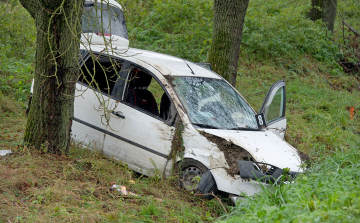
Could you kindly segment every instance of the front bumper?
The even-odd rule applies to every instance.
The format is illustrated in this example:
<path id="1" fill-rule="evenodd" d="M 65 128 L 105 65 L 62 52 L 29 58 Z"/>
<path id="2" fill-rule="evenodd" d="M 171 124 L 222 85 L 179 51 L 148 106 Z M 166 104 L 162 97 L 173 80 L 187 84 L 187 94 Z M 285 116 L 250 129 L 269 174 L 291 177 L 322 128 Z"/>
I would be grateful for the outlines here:
<path id="1" fill-rule="evenodd" d="M 250 179 L 263 182 L 269 184 L 290 182 L 295 179 L 299 172 L 290 171 L 285 169 L 280 168 L 270 164 L 260 162 L 244 161 L 239 160 L 238 163 L 240 171 L 240 175 L 241 179 Z M 266 165 L 271 167 L 266 171 L 263 171 L 259 168 L 258 164 L 262 165 Z"/>

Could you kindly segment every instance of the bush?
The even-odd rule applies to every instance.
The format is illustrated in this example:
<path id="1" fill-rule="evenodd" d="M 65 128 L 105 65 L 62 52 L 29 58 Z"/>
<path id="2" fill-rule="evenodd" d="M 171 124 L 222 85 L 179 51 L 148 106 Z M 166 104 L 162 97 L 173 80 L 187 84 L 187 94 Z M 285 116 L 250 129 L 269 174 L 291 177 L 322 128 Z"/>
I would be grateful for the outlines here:
<path id="1" fill-rule="evenodd" d="M 0 90 L 5 94 L 11 94 L 15 95 L 16 99 L 20 101 L 26 101 L 30 90 L 30 86 L 32 77 L 31 73 L 33 70 L 32 64 L 34 57 L 35 49 L 36 29 L 35 31 L 34 21 L 24 8 L 16 0 L 12 0 L 7 3 L 0 3 L 0 52 L 1 50 L 0 59 Z"/>
<path id="2" fill-rule="evenodd" d="M 212 34 L 212 30 L 213 4 L 211 0 L 199 0 L 195 1 L 189 0 L 151 0 L 146 2 L 125 0 L 124 2 L 131 47 L 146 49 L 176 56 L 193 61 L 205 61 L 207 51 L 210 46 L 210 41 Z"/>
<path id="3" fill-rule="evenodd" d="M 310 1 L 305 3 L 301 2 L 299 3 L 292 1 L 265 1 L 255 0 L 250 2 L 245 21 L 242 42 L 242 48 L 246 51 L 248 55 L 257 59 L 265 59 L 281 57 L 282 58 L 288 58 L 297 61 L 299 56 L 305 54 L 310 54 L 319 61 L 330 62 L 336 62 L 338 58 L 338 49 L 336 45 L 331 42 L 331 40 L 326 37 L 327 33 L 325 28 L 321 22 L 314 22 L 307 18 L 307 13 L 310 8 Z"/>
<path id="4" fill-rule="evenodd" d="M 24 59 L 30 62 L 34 53 L 34 49 L 36 36 L 35 31 L 36 33 L 34 21 L 31 17 L 26 11 L 18 2 L 13 0 L 8 3 L 0 3 L 0 47 L 1 51 L 0 58 L 0 62 L 5 59 L 14 57 L 18 59 Z"/>

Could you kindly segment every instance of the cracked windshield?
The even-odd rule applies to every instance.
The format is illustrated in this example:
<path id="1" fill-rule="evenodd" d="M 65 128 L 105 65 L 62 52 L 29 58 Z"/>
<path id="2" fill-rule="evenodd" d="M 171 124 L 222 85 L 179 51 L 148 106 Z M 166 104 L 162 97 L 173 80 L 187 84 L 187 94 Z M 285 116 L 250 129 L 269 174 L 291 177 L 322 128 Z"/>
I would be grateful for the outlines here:
<path id="1" fill-rule="evenodd" d="M 235 90 L 224 81 L 219 79 L 187 77 L 175 77 L 173 81 L 174 87 L 187 112 L 191 122 L 195 125 L 200 128 L 229 129 L 257 129 L 257 124 L 255 118 L 255 114 L 249 106 L 239 95 Z"/>

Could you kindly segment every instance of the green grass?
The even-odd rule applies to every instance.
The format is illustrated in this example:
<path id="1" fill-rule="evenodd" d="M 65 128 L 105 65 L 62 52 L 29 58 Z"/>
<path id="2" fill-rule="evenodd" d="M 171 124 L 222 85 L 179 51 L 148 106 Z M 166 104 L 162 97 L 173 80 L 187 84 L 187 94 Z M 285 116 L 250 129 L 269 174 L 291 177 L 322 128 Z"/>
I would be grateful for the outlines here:
<path id="1" fill-rule="evenodd" d="M 322 159 L 325 155 L 332 154 L 335 150 L 353 148 L 360 144 L 360 114 L 358 112 L 352 120 L 350 116 L 349 107 L 353 106 L 355 110 L 360 112 L 360 106 L 359 102 L 360 94 L 360 84 L 357 78 L 343 74 L 332 76 L 328 73 L 327 65 L 322 64 L 313 59 L 302 59 L 302 66 L 292 70 L 279 66 L 275 62 L 264 61 L 267 63 L 260 66 L 254 66 L 263 62 L 245 59 L 241 63 L 242 72 L 238 79 L 237 89 L 255 109 L 259 110 L 263 101 L 267 91 L 273 83 L 284 78 L 286 82 L 286 89 L 287 105 L 286 114 L 288 127 L 287 129 L 286 140 L 295 147 L 310 154 L 313 159 Z M 291 66 L 290 63 L 284 66 Z"/>
<path id="2" fill-rule="evenodd" d="M 0 158 L 1 179 L 0 186 L 0 222 L 50 222 L 56 220 L 62 222 L 141 222 L 195 222 L 212 220 L 216 218 L 223 212 L 216 201 L 207 202 L 180 189 L 176 186 L 175 179 L 171 179 L 158 181 L 154 178 L 140 177 L 123 165 L 98 153 L 73 145 L 68 156 L 59 157 L 51 155 L 43 155 L 25 148 L 13 148 L 13 155 Z M 127 190 L 142 196 L 122 196 L 119 192 L 110 190 L 111 182 L 126 186 Z"/>
<path id="3" fill-rule="evenodd" d="M 273 186 L 271 189 L 265 189 L 263 194 L 256 196 L 252 199 L 243 200 L 238 202 L 237 206 L 231 214 L 226 216 L 225 222 L 358 222 L 360 217 L 359 207 L 360 205 L 360 188 L 359 184 L 360 178 L 359 167 L 360 155 L 358 146 L 346 152 L 338 151 L 332 156 L 313 166 L 310 171 L 305 174 L 299 176 L 293 184 Z"/>
<path id="4" fill-rule="evenodd" d="M 240 201 L 227 216 L 217 200 L 207 201 L 191 195 L 175 187 L 173 179 L 161 180 L 139 176 L 126 167 L 100 154 L 73 146 L 68 157 L 56 157 L 36 153 L 20 146 L 26 122 L 25 111 L 32 77 L 35 40 L 35 29 L 33 21 L 23 8 L 14 1 L 10 4 L 0 3 L 0 82 L 0 149 L 12 149 L 15 155 L 0 158 L 0 222 L 47 222 L 51 221 L 130 222 L 154 222 L 159 221 L 186 222 L 212 221 L 218 218 L 232 222 L 341 222 L 357 222 L 360 217 L 359 190 L 360 108 L 360 89 L 359 74 L 346 74 L 335 62 L 348 52 L 341 51 L 331 41 L 342 42 L 341 19 L 337 18 L 334 35 L 327 34 L 320 22 L 313 23 L 305 17 L 311 1 L 268 1 L 250 1 L 245 24 L 236 88 L 255 109 L 259 110 L 268 89 L 276 81 L 285 79 L 287 98 L 286 116 L 288 121 L 286 140 L 295 147 L 309 154 L 313 161 L 309 172 L 297 178 L 295 184 L 276 186 L 253 198 Z M 178 56 L 195 62 L 206 60 L 206 54 L 211 42 L 213 0 L 189 1 L 162 0 L 136 1 L 123 0 L 129 30 L 130 46 Z M 338 10 L 355 29 L 360 30 L 359 2 L 355 0 L 338 1 Z M 109 190 L 112 181 L 127 186 L 129 190 L 143 196 L 139 197 L 123 197 Z M 163 94 L 155 84 L 152 89 L 158 99 Z M 354 117 L 350 113 L 350 107 L 354 108 Z M 130 184 L 130 180 L 134 180 L 136 184 Z"/>

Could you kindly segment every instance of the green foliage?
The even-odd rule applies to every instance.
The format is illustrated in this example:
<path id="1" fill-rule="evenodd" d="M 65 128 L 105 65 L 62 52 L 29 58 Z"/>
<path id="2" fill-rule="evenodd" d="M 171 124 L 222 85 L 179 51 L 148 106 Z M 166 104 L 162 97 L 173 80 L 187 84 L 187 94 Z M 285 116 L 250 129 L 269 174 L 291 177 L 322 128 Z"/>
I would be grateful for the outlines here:
<path id="1" fill-rule="evenodd" d="M 360 177 L 359 169 L 360 165 L 359 146 L 346 154 L 339 151 L 331 157 L 316 165 L 312 166 L 311 170 L 306 174 L 301 175 L 297 178 L 296 182 L 288 185 L 275 186 L 269 189 L 265 189 L 266 193 L 256 196 L 252 199 L 240 200 L 232 214 L 225 220 L 228 222 L 325 222 L 355 222 L 359 220 L 360 194 L 360 185 L 358 184 Z"/>
<path id="2" fill-rule="evenodd" d="M 11 58 L 6 61 L 0 64 L 0 73 L 2 74 L 0 77 L 0 89 L 3 93 L 10 94 L 14 94 L 16 99 L 20 101 L 27 101 L 30 90 L 32 75 L 28 75 L 34 70 L 30 63 L 26 63 L 22 61 L 18 61 L 17 62 L 15 58 Z"/>
<path id="3" fill-rule="evenodd" d="M 33 56 L 34 51 L 33 47 L 35 42 L 35 32 L 34 21 L 22 6 L 17 2 L 17 1 L 13 0 L 8 3 L 0 3 L 0 47 L 1 51 L 0 58 L 0 62 L 4 59 L 9 58 L 25 59 L 29 63 L 29 55 Z"/>
<path id="4" fill-rule="evenodd" d="M 358 0 L 343 0 L 338 2 L 338 6 L 337 8 L 338 12 L 342 15 L 351 26 L 357 30 L 359 30 L 360 28 L 360 21 L 359 19 L 360 15 L 360 11 L 359 9 L 360 5 Z M 337 25 L 339 26 L 341 24 L 342 20 L 338 15 L 337 20 Z M 337 32 L 340 34 L 342 34 L 342 32 Z"/>
<path id="5" fill-rule="evenodd" d="M 28 97 L 32 76 L 30 74 L 33 70 L 32 63 L 34 55 L 35 37 L 35 32 L 34 21 L 26 11 L 26 10 L 21 7 L 17 1 L 10 1 L 10 3 L 0 3 L 0 52 L 1 50 L 0 59 L 0 90 L 5 94 L 14 94 L 17 100 L 22 101 L 26 101 Z"/>
<path id="6" fill-rule="evenodd" d="M 255 0 L 250 2 L 244 26 L 242 43 L 244 49 L 248 55 L 257 59 L 282 58 L 289 58 L 295 62 L 300 55 L 309 54 L 320 61 L 336 63 L 338 56 L 338 50 L 336 45 L 332 43 L 330 39 L 326 38 L 326 30 L 322 23 L 318 22 L 314 23 L 307 17 L 307 13 L 310 9 L 310 1 L 265 1 Z"/>
<path id="7" fill-rule="evenodd" d="M 125 12 L 130 39 L 130 46 L 164 53 L 176 56 L 193 61 L 204 61 L 206 57 L 206 53 L 209 47 L 212 31 L 212 24 L 213 6 L 211 0 L 200 0 L 196 1 L 190 0 L 166 0 L 134 1 L 126 0 L 122 2 L 126 9 Z"/>
<path id="8" fill-rule="evenodd" d="M 310 1 L 262 1 L 256 0 L 250 2 L 245 22 L 237 88 L 254 108 L 259 109 L 269 87 L 276 81 L 285 78 L 287 86 L 287 107 L 286 114 L 288 122 L 286 140 L 295 147 L 310 154 L 314 162 L 309 173 L 298 178 L 294 184 L 277 186 L 254 198 L 240 201 L 226 221 L 241 222 L 316 222 L 356 222 L 359 218 L 359 170 L 360 126 L 360 85 L 357 79 L 343 73 L 334 62 L 341 56 L 340 51 L 327 38 L 322 23 L 313 23 L 306 16 Z M 223 211 L 217 200 L 205 201 L 192 197 L 173 186 L 173 182 L 154 178 L 136 178 L 136 185 L 126 183 L 135 176 L 127 167 L 87 150 L 72 147 L 69 157 L 56 158 L 31 154 L 28 150 L 17 147 L 21 140 L 26 120 L 21 111 L 25 105 L 24 100 L 28 97 L 32 77 L 35 40 L 35 29 L 33 21 L 25 10 L 14 0 L 9 4 L 0 2 L 0 149 L 10 149 L 16 152 L 14 156 L 1 162 L 0 181 L 0 197 L 2 201 L 0 222 L 4 219 L 14 222 L 59 221 L 151 221 L 197 222 L 216 219 Z M 211 41 L 213 0 L 148 0 L 120 1 L 124 6 L 130 38 L 130 46 L 178 56 L 194 61 L 204 60 Z M 360 15 L 358 0 L 338 1 L 338 9 L 355 29 L 360 30 Z M 138 198 L 125 199 L 107 190 L 111 181 L 128 186 L 129 190 L 145 196 Z M 340 20 L 338 16 L 334 35 L 327 34 L 336 41 L 343 41 Z M 353 105 L 356 114 L 350 119 L 349 109 Z M 154 198 L 162 198 L 164 202 L 155 202 Z"/>
<path id="9" fill-rule="evenodd" d="M 341 149 L 348 150 L 360 143 L 360 116 L 358 112 L 352 119 L 349 110 L 352 105 L 356 111 L 360 111 L 360 107 L 358 102 L 360 95 L 360 84 L 355 77 L 351 77 L 342 73 L 332 76 L 329 73 L 330 69 L 325 65 L 314 60 L 303 59 L 298 61 L 298 65 L 289 63 L 284 66 L 285 62 L 280 63 L 270 62 L 246 61 L 247 58 L 242 57 L 243 62 L 240 66 L 244 68 L 236 86 L 239 91 L 256 110 L 260 109 L 267 91 L 272 84 L 281 79 L 285 79 L 286 85 L 286 111 L 287 123 L 286 140 L 297 149 L 309 153 L 311 157 L 319 162 L 324 156 Z"/>
<path id="10" fill-rule="evenodd" d="M 275 60 L 279 58 L 286 59 L 294 62 L 305 55 L 311 55 L 318 60 L 332 64 L 335 69 L 342 70 L 336 63 L 341 56 L 339 49 L 331 40 L 331 35 L 320 21 L 314 23 L 307 16 L 310 6 L 310 2 L 298 1 L 264 1 L 257 0 L 250 1 L 245 21 L 242 42 L 242 52 L 253 59 L 266 59 Z M 124 2 L 131 46 L 173 55 L 193 61 L 204 61 L 211 42 L 212 31 L 213 1 L 207 0 L 196 1 L 184 0 L 179 1 L 169 0 L 136 1 L 125 0 Z M 358 13 L 352 9 L 348 12 L 351 14 Z"/>

